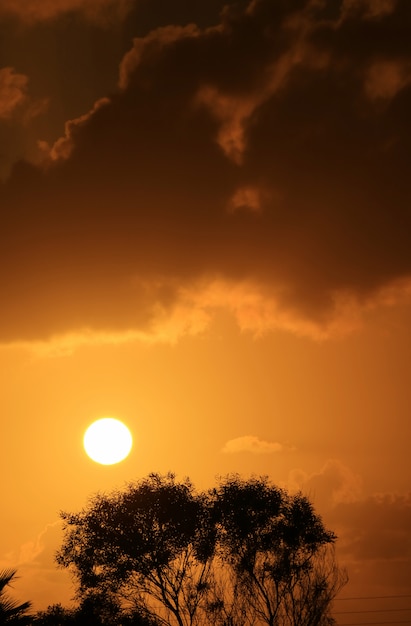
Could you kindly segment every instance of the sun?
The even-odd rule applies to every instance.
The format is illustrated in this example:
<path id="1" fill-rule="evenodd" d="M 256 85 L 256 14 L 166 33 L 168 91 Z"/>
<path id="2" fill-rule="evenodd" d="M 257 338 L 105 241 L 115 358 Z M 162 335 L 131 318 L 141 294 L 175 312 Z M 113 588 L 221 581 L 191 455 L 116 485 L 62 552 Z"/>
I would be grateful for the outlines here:
<path id="1" fill-rule="evenodd" d="M 124 423 L 117 419 L 109 417 L 105 417 L 97 420 L 88 427 L 84 435 L 83 442 L 86 453 L 95 462 L 105 465 L 110 465 L 115 464 L 125 459 L 130 452 L 132 445 L 132 436 L 130 431 Z"/>

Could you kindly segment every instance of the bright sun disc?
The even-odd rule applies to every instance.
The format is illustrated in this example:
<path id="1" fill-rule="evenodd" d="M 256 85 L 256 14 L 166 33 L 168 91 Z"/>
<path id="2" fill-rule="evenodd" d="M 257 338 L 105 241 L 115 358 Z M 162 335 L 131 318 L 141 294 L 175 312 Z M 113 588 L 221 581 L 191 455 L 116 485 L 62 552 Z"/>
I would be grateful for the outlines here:
<path id="1" fill-rule="evenodd" d="M 98 463 L 105 465 L 115 464 L 121 461 L 127 457 L 132 447 L 132 436 L 128 428 L 118 419 L 108 417 L 102 418 L 92 423 L 85 432 L 83 442 L 86 453 L 93 460 Z"/>

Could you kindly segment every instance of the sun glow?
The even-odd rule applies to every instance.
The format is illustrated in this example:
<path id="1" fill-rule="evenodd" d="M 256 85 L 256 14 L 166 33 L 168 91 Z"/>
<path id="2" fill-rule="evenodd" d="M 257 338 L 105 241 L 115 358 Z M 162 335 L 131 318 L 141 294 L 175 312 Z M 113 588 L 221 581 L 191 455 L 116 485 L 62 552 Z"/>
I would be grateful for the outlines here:
<path id="1" fill-rule="evenodd" d="M 105 417 L 94 422 L 89 426 L 84 435 L 83 442 L 86 453 L 95 462 L 105 465 L 110 465 L 115 464 L 125 459 L 130 452 L 132 445 L 132 435 L 126 425 L 119 420 L 111 417 Z"/>

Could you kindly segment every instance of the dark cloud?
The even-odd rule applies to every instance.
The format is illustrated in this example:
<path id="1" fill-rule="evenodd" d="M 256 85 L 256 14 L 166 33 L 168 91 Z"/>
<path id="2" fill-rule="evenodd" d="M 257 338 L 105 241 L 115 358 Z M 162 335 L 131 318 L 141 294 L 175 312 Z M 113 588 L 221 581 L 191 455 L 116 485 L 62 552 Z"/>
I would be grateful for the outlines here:
<path id="1" fill-rule="evenodd" d="M 325 512 L 328 522 L 338 533 L 341 553 L 353 561 L 395 559 L 411 561 L 411 544 L 409 533 L 411 518 L 411 494 L 379 493 L 364 497 L 361 478 L 338 459 L 329 459 L 319 472 L 307 475 L 300 470 L 292 470 L 290 477 L 290 483 L 292 487 L 300 489 L 311 498 L 319 509 Z"/>
<path id="2" fill-rule="evenodd" d="M 21 0 L 17 3 L 12 0 L 2 0 L 0 7 L 0 15 L 13 16 L 25 22 L 30 23 L 45 20 L 51 20 L 62 15 L 72 12 L 78 12 L 84 14 L 85 17 L 92 20 L 106 20 L 115 17 L 123 17 L 126 13 L 131 4 L 131 0 Z"/>
<path id="3" fill-rule="evenodd" d="M 409 531 L 411 519 L 411 497 L 409 493 L 376 493 L 364 496 L 361 478 L 338 459 L 329 459 L 319 471 L 308 475 L 300 470 L 293 470 L 289 477 L 289 487 L 307 494 L 323 517 L 326 525 L 334 530 L 338 538 L 337 547 L 339 564 L 347 568 L 350 582 L 358 591 L 353 595 L 346 589 L 343 596 L 376 594 L 376 589 L 381 589 L 381 595 L 406 593 L 411 565 L 411 544 Z"/>
<path id="4" fill-rule="evenodd" d="M 341 551 L 355 561 L 379 560 L 394 560 L 411 562 L 411 544 L 409 531 L 411 520 L 411 495 L 381 494 L 351 503 L 339 503 L 334 513 L 334 518 L 344 535 Z"/>
<path id="5" fill-rule="evenodd" d="M 0 322 L 2 340 L 33 339 L 73 330 L 92 329 L 107 331 L 149 329 L 158 312 L 171 315 L 182 299 L 196 307 L 227 305 L 229 287 L 234 310 L 248 305 L 251 292 L 257 312 L 267 326 L 293 319 L 324 326 L 336 313 L 336 306 L 348 298 L 362 302 L 374 297 L 381 289 L 408 277 L 411 270 L 409 188 L 411 47 L 407 31 L 411 18 L 406 2 L 380 3 L 378 12 L 368 3 L 277 2 L 258 0 L 225 8 L 218 23 L 207 26 L 177 21 L 135 38 L 120 67 L 120 88 L 91 111 L 67 124 L 65 136 L 52 147 L 43 169 L 20 162 L 0 190 L 3 220 L 0 277 L 3 299 Z M 228 288 L 211 297 L 209 287 L 217 281 Z"/>
<path id="6" fill-rule="evenodd" d="M 27 75 L 16 71 L 14 67 L 6 66 L 0 68 L 0 179 L 4 178 L 9 170 L 8 166 L 20 153 L 23 136 L 34 120 L 46 112 L 48 107 L 48 99 L 32 97 L 29 86 L 29 79 Z"/>

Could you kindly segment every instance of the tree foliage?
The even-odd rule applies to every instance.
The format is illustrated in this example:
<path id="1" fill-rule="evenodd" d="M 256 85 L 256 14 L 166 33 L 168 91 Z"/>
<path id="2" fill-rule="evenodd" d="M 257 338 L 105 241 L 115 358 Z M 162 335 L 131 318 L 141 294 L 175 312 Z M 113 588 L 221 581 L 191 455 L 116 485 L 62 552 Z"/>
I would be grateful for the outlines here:
<path id="1" fill-rule="evenodd" d="M 154 621 L 134 611 L 124 611 L 115 599 L 92 595 L 88 595 L 76 608 L 68 608 L 64 607 L 60 604 L 55 604 L 50 606 L 45 610 L 37 612 L 31 623 L 34 626 L 83 626 L 86 624 L 88 626 L 157 626 Z"/>
<path id="2" fill-rule="evenodd" d="M 137 606 L 148 615 L 154 615 L 163 625 L 173 621 L 181 626 L 196 624 L 201 602 L 206 595 L 214 551 L 215 539 L 207 510 L 207 499 L 202 495 L 196 495 L 189 479 L 179 484 L 171 474 L 164 477 L 154 474 L 139 483 L 130 484 L 125 492 L 116 492 L 110 496 L 97 496 L 92 500 L 88 509 L 77 515 L 62 514 L 68 533 L 56 561 L 64 566 L 74 566 L 82 595 L 99 590 L 116 594 L 129 604 Z"/>
<path id="3" fill-rule="evenodd" d="M 15 577 L 16 573 L 14 569 L 0 571 L 0 625 L 24 624 L 28 624 L 30 619 L 27 614 L 31 606 L 31 602 L 18 603 L 7 596 L 6 589 L 11 583 Z"/>
<path id="4" fill-rule="evenodd" d="M 94 496 L 85 510 L 75 514 L 63 513 L 65 536 L 56 560 L 59 564 L 72 570 L 78 583 L 78 594 L 83 602 L 99 594 L 135 611 L 140 615 L 164 625 L 187 626 L 207 625 L 238 626 L 265 622 L 268 626 L 320 626 L 333 623 L 330 617 L 331 601 L 346 580 L 336 564 L 332 550 L 336 535 L 326 529 L 307 498 L 300 494 L 291 495 L 262 478 L 242 479 L 236 475 L 222 479 L 216 488 L 199 494 L 188 479 L 178 483 L 173 475 L 152 474 L 139 482 L 129 484 L 125 490 Z"/>
<path id="5" fill-rule="evenodd" d="M 216 515 L 220 529 L 219 544 L 223 557 L 236 572 L 237 591 L 247 603 L 256 617 L 270 626 L 319 626 L 325 618 L 332 599 L 345 581 L 345 575 L 336 567 L 330 548 L 336 538 L 334 533 L 325 529 L 320 517 L 316 514 L 310 501 L 301 494 L 291 495 L 261 479 L 242 480 L 238 476 L 226 478 L 214 492 Z"/>

